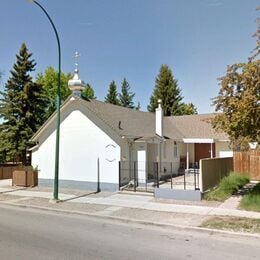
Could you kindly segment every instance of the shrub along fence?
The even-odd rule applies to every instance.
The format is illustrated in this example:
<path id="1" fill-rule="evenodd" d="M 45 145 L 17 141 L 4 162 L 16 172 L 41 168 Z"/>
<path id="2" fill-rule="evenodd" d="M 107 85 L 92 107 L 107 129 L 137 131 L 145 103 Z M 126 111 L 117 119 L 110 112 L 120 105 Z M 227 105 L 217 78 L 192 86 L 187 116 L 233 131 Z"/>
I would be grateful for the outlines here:
<path id="1" fill-rule="evenodd" d="M 250 150 L 252 151 L 234 152 L 233 158 L 234 164 L 234 171 L 243 174 L 248 174 L 252 180 L 260 180 L 260 151 L 258 150 Z"/>
<path id="2" fill-rule="evenodd" d="M 11 179 L 12 177 L 13 171 L 19 169 L 19 167 L 22 165 L 18 164 L 0 164 L 0 180 L 3 179 Z"/>
<path id="3" fill-rule="evenodd" d="M 220 158 L 204 159 L 200 160 L 200 179 L 201 177 L 200 184 L 201 182 L 200 188 L 201 192 L 204 192 L 218 185 L 221 179 L 229 174 L 233 169 L 233 158 L 231 157 L 229 158 Z"/>

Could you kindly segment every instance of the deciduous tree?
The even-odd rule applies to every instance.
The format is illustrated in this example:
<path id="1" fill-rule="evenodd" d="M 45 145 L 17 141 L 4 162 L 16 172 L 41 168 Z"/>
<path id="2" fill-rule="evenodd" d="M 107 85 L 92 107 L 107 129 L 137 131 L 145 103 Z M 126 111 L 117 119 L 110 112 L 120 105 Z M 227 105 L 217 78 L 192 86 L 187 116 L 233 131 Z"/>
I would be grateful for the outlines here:
<path id="1" fill-rule="evenodd" d="M 189 115 L 198 114 L 197 109 L 193 103 L 183 103 L 181 106 L 181 114 L 184 115 Z"/>
<path id="2" fill-rule="evenodd" d="M 46 92 L 48 97 L 49 97 L 49 102 L 48 106 L 46 110 L 47 116 L 50 116 L 56 109 L 58 80 L 58 71 L 57 71 L 52 67 L 48 67 L 44 72 L 37 75 L 36 80 L 37 83 L 42 85 Z M 71 93 L 70 89 L 68 87 L 68 82 L 71 78 L 73 76 L 69 73 L 67 73 L 61 72 L 61 90 L 60 88 L 61 96 L 61 102 L 63 102 Z"/>
<path id="3" fill-rule="evenodd" d="M 248 149 L 248 142 L 256 142 L 260 143 L 260 60 L 258 59 L 260 48 L 259 50 L 260 44 L 259 38 L 260 36 L 259 25 L 258 23 L 257 33 L 253 36 L 257 37 L 257 45 L 254 54 L 247 63 L 239 63 L 228 66 L 228 68 L 225 76 L 219 79 L 220 81 L 220 88 L 218 96 L 212 100 L 216 111 L 221 113 L 216 116 L 212 123 L 215 128 L 224 131 L 229 135 L 235 149 Z M 259 22 L 259 17 L 257 21 Z"/>
<path id="4" fill-rule="evenodd" d="M 246 149 L 248 145 L 248 142 L 255 141 L 260 142 L 260 60 L 256 61 L 252 61 L 248 63 L 242 63 L 229 66 L 226 75 L 220 79 L 220 88 L 218 96 L 214 99 L 213 103 L 216 107 L 216 112 L 223 112 L 217 115 L 213 121 L 213 125 L 216 129 L 220 129 L 225 132 L 230 136 L 231 140 L 237 149 Z"/>

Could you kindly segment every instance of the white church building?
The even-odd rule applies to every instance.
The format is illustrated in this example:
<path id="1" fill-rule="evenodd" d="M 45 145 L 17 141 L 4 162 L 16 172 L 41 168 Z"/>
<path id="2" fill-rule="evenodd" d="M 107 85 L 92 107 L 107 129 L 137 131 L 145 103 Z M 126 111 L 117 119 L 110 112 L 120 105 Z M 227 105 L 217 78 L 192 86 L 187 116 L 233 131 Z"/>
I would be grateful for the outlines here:
<path id="1" fill-rule="evenodd" d="M 119 162 L 137 162 L 138 170 L 138 177 L 140 182 L 145 181 L 148 177 L 151 165 L 149 162 L 171 162 L 172 171 L 177 172 L 181 168 L 188 169 L 202 158 L 223 157 L 232 155 L 229 145 L 228 137 L 223 133 L 216 133 L 208 121 L 215 115 L 210 114 L 164 117 L 160 103 L 155 113 L 143 112 L 95 100 L 84 100 L 80 97 L 80 93 L 84 87 L 84 82 L 80 80 L 78 69 L 76 69 L 73 78 L 68 83 L 72 93 L 61 107 L 60 138 L 59 181 L 60 187 L 91 189 L 96 190 L 98 182 L 102 190 L 115 191 L 119 189 Z M 55 143 L 56 137 L 56 113 L 54 113 L 35 134 L 32 139 L 36 144 L 31 150 L 32 155 L 32 165 L 39 168 L 39 182 L 43 185 L 52 185 L 54 177 Z M 167 164 L 160 171 L 169 171 Z"/>

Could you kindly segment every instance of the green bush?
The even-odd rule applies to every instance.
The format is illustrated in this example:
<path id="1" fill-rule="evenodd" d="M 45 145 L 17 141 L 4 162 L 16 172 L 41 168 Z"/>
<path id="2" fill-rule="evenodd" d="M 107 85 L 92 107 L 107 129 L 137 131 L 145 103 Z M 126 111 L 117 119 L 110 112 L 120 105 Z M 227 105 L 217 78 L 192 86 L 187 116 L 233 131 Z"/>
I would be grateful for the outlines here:
<path id="1" fill-rule="evenodd" d="M 208 200 L 224 201 L 228 198 L 233 194 L 235 193 L 247 183 L 249 182 L 249 177 L 240 175 L 232 172 L 221 180 L 218 187 L 212 190 L 205 194 L 205 199 Z"/>
<path id="2" fill-rule="evenodd" d="M 241 199 L 240 207 L 247 210 L 257 211 L 260 212 L 260 183 L 258 183 L 247 195 L 243 196 L 242 201 Z"/>

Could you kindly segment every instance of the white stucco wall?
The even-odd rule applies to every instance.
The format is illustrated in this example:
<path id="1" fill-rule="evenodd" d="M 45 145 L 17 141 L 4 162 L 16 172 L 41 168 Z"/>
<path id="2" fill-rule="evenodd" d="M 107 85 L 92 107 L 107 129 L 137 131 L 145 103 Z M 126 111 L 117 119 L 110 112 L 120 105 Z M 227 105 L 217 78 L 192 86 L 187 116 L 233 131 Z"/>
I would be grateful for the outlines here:
<path id="1" fill-rule="evenodd" d="M 111 183 L 118 183 L 118 162 L 120 159 L 120 146 L 107 134 L 81 111 L 77 109 L 71 109 L 63 119 L 60 126 L 60 156 L 59 179 L 64 180 L 84 181 L 93 182 L 97 182 L 97 160 L 99 157 L 100 163 L 100 182 Z M 40 170 L 39 174 L 39 178 L 46 179 L 53 179 L 54 175 L 55 142 L 56 134 L 55 130 L 50 133 L 48 131 L 39 138 L 39 149 L 32 152 L 32 162 L 33 166 L 37 165 Z"/>

